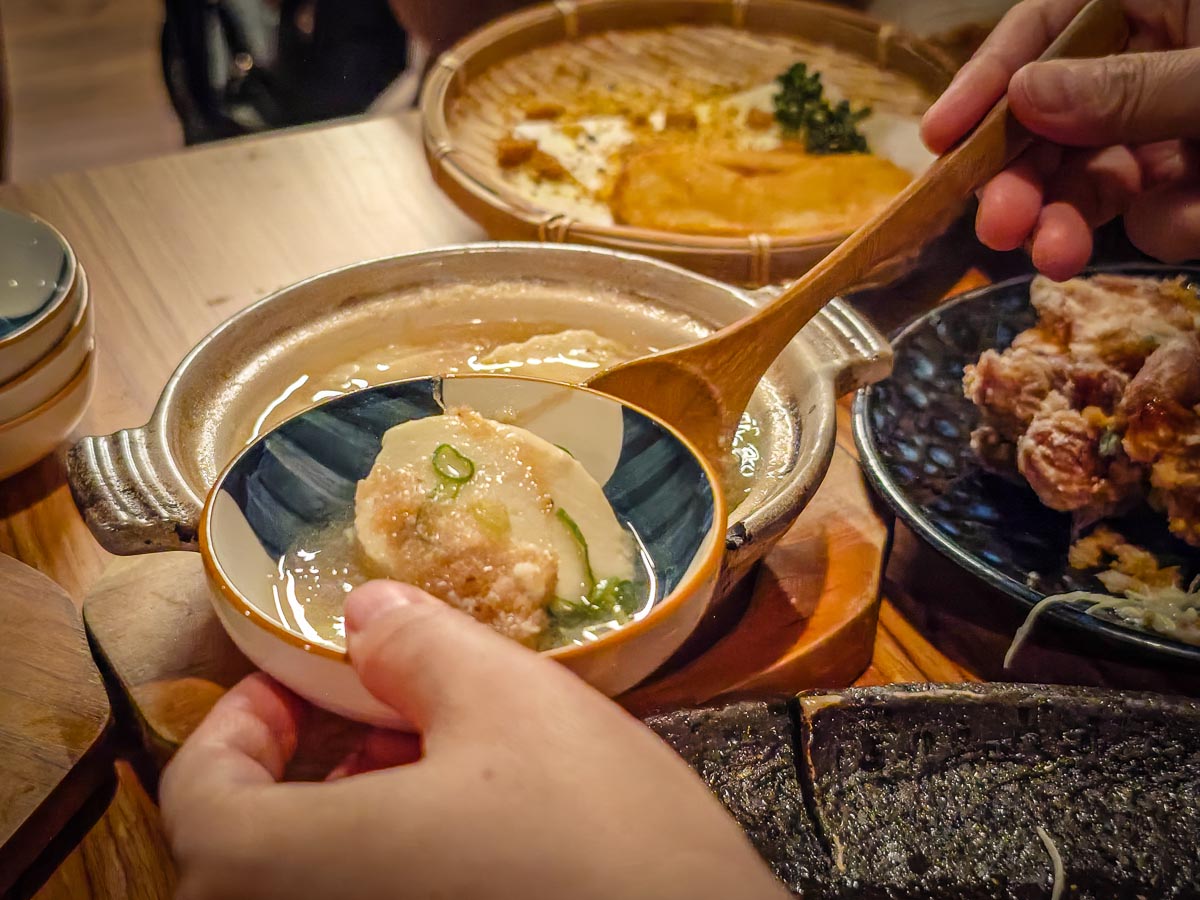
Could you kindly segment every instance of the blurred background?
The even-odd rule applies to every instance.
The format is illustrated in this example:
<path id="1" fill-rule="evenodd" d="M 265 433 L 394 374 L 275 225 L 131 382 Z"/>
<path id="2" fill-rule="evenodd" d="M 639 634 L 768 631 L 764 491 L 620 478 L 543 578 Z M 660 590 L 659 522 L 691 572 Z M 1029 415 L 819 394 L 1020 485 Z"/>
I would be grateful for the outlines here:
<path id="1" fill-rule="evenodd" d="M 358 113 L 372 107 L 388 110 L 410 106 L 430 45 L 436 53 L 473 26 L 521 4 L 523 0 L 0 0 L 3 120 L 0 153 L 5 179 L 24 181 L 62 171 L 130 161 L 190 144 Z M 937 35 L 954 55 L 968 54 L 982 33 L 978 23 L 995 21 L 1011 3 L 1000 0 L 846 0 L 924 35 Z M 412 39 L 400 24 L 401 19 L 417 37 Z"/>
<path id="2" fill-rule="evenodd" d="M 160 48 L 163 19 L 163 0 L 2 0 L 0 4 L 7 126 L 3 147 L 9 179 L 25 180 L 66 170 L 125 161 L 170 150 L 184 144 L 180 123 L 173 110 L 163 81 Z"/>

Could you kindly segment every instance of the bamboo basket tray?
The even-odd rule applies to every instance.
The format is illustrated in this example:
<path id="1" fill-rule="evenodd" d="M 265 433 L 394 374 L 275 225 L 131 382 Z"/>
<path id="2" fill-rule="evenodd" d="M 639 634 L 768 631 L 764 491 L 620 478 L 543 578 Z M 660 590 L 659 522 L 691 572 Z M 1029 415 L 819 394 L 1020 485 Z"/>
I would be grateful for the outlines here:
<path id="1" fill-rule="evenodd" d="M 946 87 L 955 67 L 941 51 L 893 27 L 846 8 L 792 0 L 562 0 L 511 14 L 474 33 L 442 56 L 427 78 L 421 102 L 425 150 L 436 181 L 457 206 L 483 226 L 493 239 L 584 243 L 647 254 L 732 283 L 756 286 L 796 278 L 846 238 L 845 232 L 806 237 L 773 237 L 765 233 L 739 237 L 696 236 L 621 225 L 595 224 L 541 208 L 505 179 L 496 158 L 496 143 L 521 119 L 521 105 L 533 98 L 547 102 L 577 96 L 579 80 L 555 76 L 573 68 L 600 74 L 613 83 L 670 89 L 664 70 L 686 70 L 688 79 L 713 86 L 766 83 L 797 60 L 797 40 L 819 54 L 848 53 L 867 65 L 859 67 L 877 80 L 871 102 L 884 109 L 893 99 L 895 80 L 885 73 L 897 73 L 918 89 L 921 108 Z M 887 281 L 912 267 L 922 250 L 916 247 L 875 273 L 871 282 Z M 529 53 L 556 43 L 553 57 Z M 828 84 L 837 72 L 822 70 Z M 550 70 L 547 58 L 559 60 Z"/>

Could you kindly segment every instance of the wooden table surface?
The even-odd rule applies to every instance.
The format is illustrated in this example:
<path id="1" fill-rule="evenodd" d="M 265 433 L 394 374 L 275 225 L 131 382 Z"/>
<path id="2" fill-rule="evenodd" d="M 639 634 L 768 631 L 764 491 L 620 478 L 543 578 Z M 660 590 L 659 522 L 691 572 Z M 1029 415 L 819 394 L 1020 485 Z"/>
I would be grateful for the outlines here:
<path id="1" fill-rule="evenodd" d="M 62 175 L 44 181 L 0 187 L 0 204 L 37 213 L 57 225 L 71 241 L 90 276 L 97 317 L 99 373 L 95 399 L 78 433 L 102 434 L 145 423 L 162 386 L 185 352 L 217 323 L 264 294 L 312 274 L 360 260 L 482 238 L 481 231 L 450 206 L 428 178 L 415 117 L 358 121 L 212 146 L 126 166 Z M 121 763 L 118 794 L 106 815 L 38 896 L 46 898 L 167 898 L 174 875 L 155 809 L 129 763 Z M 61 462 L 51 458 L 0 487 L 0 550 L 51 576 L 79 603 L 111 559 L 94 542 L 73 506 Z M 894 601 L 907 602 L 899 575 L 887 585 L 873 662 L 859 683 L 965 680 L 972 674 L 937 650 L 898 611 Z M 845 420 L 840 442 L 852 449 Z M 937 292 L 919 302 L 936 302 Z"/>

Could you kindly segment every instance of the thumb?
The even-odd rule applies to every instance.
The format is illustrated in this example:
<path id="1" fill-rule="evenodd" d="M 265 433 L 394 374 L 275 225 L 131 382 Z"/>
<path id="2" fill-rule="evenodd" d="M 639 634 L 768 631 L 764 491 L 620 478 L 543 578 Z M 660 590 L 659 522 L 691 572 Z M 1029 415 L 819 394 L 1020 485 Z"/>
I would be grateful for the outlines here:
<path id="1" fill-rule="evenodd" d="M 462 721 L 483 704 L 493 706 L 496 693 L 528 667 L 544 662 L 537 655 L 414 586 L 386 581 L 373 581 L 355 589 L 345 599 L 345 622 L 349 659 L 365 687 L 379 700 L 394 709 L 423 735 L 451 723 Z"/>
<path id="2" fill-rule="evenodd" d="M 1008 92 L 1011 111 L 1022 124 L 1042 137 L 1063 145 L 1101 147 L 1122 144 L 1143 144 L 1167 139 L 1200 137 L 1200 116 L 1196 116 L 1196 99 L 1200 94 L 1200 48 L 1176 51 L 1129 54 L 1089 60 L 1061 60 L 1032 63 L 1019 70 L 1011 80 Z"/>

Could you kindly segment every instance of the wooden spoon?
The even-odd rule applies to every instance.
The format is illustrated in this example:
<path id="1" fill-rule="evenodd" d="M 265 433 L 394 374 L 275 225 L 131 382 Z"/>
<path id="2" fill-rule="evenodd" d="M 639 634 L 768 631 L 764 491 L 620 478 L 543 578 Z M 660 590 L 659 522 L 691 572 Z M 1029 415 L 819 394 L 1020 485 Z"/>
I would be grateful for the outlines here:
<path id="1" fill-rule="evenodd" d="M 756 313 L 697 342 L 620 365 L 589 380 L 587 386 L 642 407 L 676 426 L 710 457 L 719 459 L 761 378 L 787 344 L 829 299 L 858 284 L 877 266 L 900 251 L 938 236 L 950 223 L 973 192 L 1008 165 L 1033 142 L 1033 136 L 1009 115 L 1005 97 L 961 143 L 940 157 L 885 208 L 794 284 Z M 1096 57 L 1124 50 L 1129 30 L 1118 0 L 1092 0 L 1042 56 L 1042 60 L 1067 57 Z"/>

